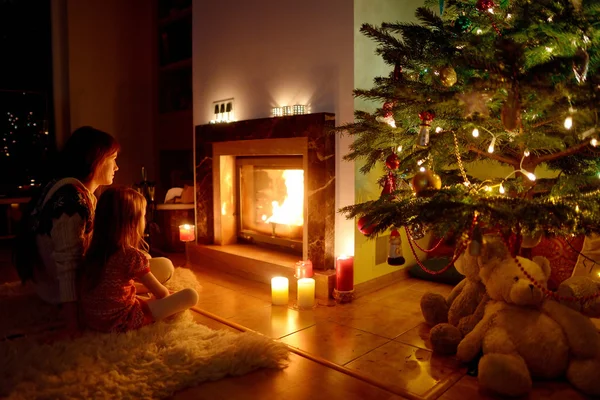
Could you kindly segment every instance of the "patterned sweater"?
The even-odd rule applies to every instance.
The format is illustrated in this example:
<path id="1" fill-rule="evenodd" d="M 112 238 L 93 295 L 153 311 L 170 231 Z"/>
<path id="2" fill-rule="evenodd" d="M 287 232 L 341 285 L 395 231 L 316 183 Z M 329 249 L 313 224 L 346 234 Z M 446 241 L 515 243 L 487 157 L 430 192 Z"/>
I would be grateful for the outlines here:
<path id="1" fill-rule="evenodd" d="M 76 282 L 77 270 L 81 265 L 85 249 L 91 232 L 96 199 L 81 182 L 69 177 L 67 181 L 63 180 L 50 182 L 46 187 L 32 215 L 34 222 L 33 228 L 36 234 L 36 245 L 41 263 L 34 271 L 34 280 L 37 293 L 44 301 L 55 304 L 74 301 L 78 299 Z M 47 198 L 55 185 L 62 185 L 57 189 Z"/>

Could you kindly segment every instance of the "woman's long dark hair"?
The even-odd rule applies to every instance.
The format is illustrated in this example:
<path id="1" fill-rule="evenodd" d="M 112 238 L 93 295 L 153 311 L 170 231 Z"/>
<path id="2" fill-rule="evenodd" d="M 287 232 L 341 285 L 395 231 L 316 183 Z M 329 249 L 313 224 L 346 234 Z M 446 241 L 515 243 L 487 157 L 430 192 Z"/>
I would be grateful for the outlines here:
<path id="1" fill-rule="evenodd" d="M 134 189 L 125 187 L 107 188 L 101 195 L 97 205 L 94 221 L 94 228 L 90 245 L 86 254 L 81 273 L 81 280 L 83 284 L 82 290 L 90 290 L 97 286 L 102 279 L 104 268 L 110 257 L 118 251 L 126 249 L 130 247 L 137 248 L 145 244 L 143 237 L 143 226 L 144 212 L 146 208 L 146 199 Z"/>
<path id="2" fill-rule="evenodd" d="M 84 183 L 91 179 L 95 171 L 105 158 L 116 152 L 121 148 L 114 137 L 105 132 L 88 126 L 84 126 L 75 130 L 67 141 L 54 162 L 51 183 L 59 179 L 70 177 L 75 178 Z M 41 196 L 45 195 L 46 189 L 32 195 L 32 199 L 27 205 L 19 226 L 13 249 L 13 263 L 22 282 L 33 279 L 34 267 L 40 263 L 35 237 L 36 233 L 35 228 L 36 224 L 31 215 L 34 210 L 39 207 L 44 200 Z M 43 185 L 40 189 L 44 189 Z"/>
<path id="3" fill-rule="evenodd" d="M 59 179 L 69 177 L 73 177 L 84 183 L 90 180 L 99 164 L 107 157 L 119 151 L 120 146 L 114 137 L 107 133 L 88 126 L 83 126 L 74 131 L 65 144 L 60 154 L 56 167 L 55 178 Z"/>

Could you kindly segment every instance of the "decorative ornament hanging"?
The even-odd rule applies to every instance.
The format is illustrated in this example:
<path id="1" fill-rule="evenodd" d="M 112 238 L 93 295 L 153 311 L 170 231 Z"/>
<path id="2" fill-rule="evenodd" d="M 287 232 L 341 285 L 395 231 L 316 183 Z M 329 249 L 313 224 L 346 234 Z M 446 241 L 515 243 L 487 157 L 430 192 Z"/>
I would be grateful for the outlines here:
<path id="1" fill-rule="evenodd" d="M 576 12 L 577 10 L 577 12 L 581 11 L 582 5 L 582 0 L 571 0 L 571 2 Z"/>
<path id="2" fill-rule="evenodd" d="M 425 235 L 425 229 L 422 223 L 418 222 L 413 224 L 409 226 L 409 228 L 412 239 L 417 240 L 419 240 L 426 236 Z"/>
<path id="3" fill-rule="evenodd" d="M 457 94 L 456 96 L 461 104 L 463 104 L 465 108 L 464 117 L 469 118 L 477 114 L 483 118 L 488 118 L 490 113 L 486 103 L 491 99 L 490 95 L 480 92 L 473 91 L 475 92 L 463 93 Z"/>
<path id="4" fill-rule="evenodd" d="M 483 12 L 487 15 L 490 20 L 492 26 L 498 35 L 501 36 L 501 33 L 499 29 L 494 21 L 490 12 L 496 6 L 493 0 L 478 0 L 476 4 L 476 7 L 478 11 Z"/>
<path id="5" fill-rule="evenodd" d="M 397 229 L 392 229 L 390 236 L 389 243 L 389 251 L 387 261 L 389 265 L 396 266 L 402 265 L 405 263 L 405 259 L 403 256 L 402 246 L 402 242 L 400 234 Z"/>
<path id="6" fill-rule="evenodd" d="M 452 87 L 457 81 L 457 76 L 456 72 L 452 66 L 444 66 L 446 67 L 442 67 L 439 71 L 439 78 L 443 86 L 448 87 Z"/>
<path id="7" fill-rule="evenodd" d="M 437 174 L 430 170 L 426 170 L 424 171 L 420 171 L 415 174 L 412 180 L 412 185 L 413 189 L 417 196 L 421 197 L 425 197 L 433 195 L 432 191 L 433 192 L 441 189 L 442 184 L 441 179 Z"/>
<path id="8" fill-rule="evenodd" d="M 573 62 L 573 71 L 576 79 L 579 84 L 583 83 L 586 81 L 589 68 L 589 63 L 590 59 L 589 55 L 585 49 L 579 49 L 576 53 Z"/>
<path id="9" fill-rule="evenodd" d="M 460 33 L 464 33 L 465 32 L 471 27 L 472 23 L 472 22 L 467 16 L 463 15 L 460 15 L 456 20 L 454 25 Z"/>
<path id="10" fill-rule="evenodd" d="M 501 120 L 503 125 L 507 132 L 516 132 L 520 131 L 521 125 L 521 106 L 518 87 L 515 83 L 508 91 L 508 96 L 502 107 L 501 114 Z"/>
<path id="11" fill-rule="evenodd" d="M 386 162 L 385 163 L 387 168 L 391 170 L 395 170 L 399 168 L 400 161 L 396 153 L 392 153 L 386 158 Z"/>
<path id="12" fill-rule="evenodd" d="M 375 225 L 369 223 L 369 219 L 367 216 L 363 216 L 358 219 L 357 224 L 358 231 L 365 235 L 369 235 L 373 233 L 375 229 Z"/>
<path id="13" fill-rule="evenodd" d="M 396 124 L 394 119 L 393 116 L 393 107 L 395 103 L 396 102 L 386 101 L 383 106 L 383 116 L 378 116 L 376 119 L 377 121 L 385 123 L 394 128 L 396 128 Z"/>
<path id="14" fill-rule="evenodd" d="M 381 196 L 385 196 L 390 195 L 395 192 L 397 188 L 396 179 L 395 175 L 390 171 L 385 179 L 384 184 L 384 186 L 381 193 Z"/>
<path id="15" fill-rule="evenodd" d="M 529 233 L 523 235 L 521 243 L 521 248 L 532 248 L 537 246 L 541 241 L 543 237 L 543 231 L 540 230 L 533 233 L 529 232 Z"/>
<path id="16" fill-rule="evenodd" d="M 478 11 L 482 12 L 486 12 L 490 9 L 492 9 L 496 6 L 493 0 L 478 0 L 476 4 L 476 7 Z"/>
<path id="17" fill-rule="evenodd" d="M 479 225 L 475 225 L 472 232 L 471 239 L 468 246 L 468 251 L 471 256 L 478 256 L 481 254 L 481 250 L 483 243 L 483 236 Z"/>
<path id="18" fill-rule="evenodd" d="M 401 65 L 400 64 L 396 64 L 393 71 L 393 81 L 395 82 L 399 82 L 401 79 L 403 70 Z"/>
<path id="19" fill-rule="evenodd" d="M 419 113 L 419 117 L 421 120 L 419 135 L 417 141 L 417 145 L 421 147 L 427 147 L 429 144 L 429 132 L 432 120 L 435 118 L 435 114 L 431 111 L 423 111 Z"/>
<path id="20" fill-rule="evenodd" d="M 445 0 L 439 0 L 439 5 L 440 15 L 443 15 L 444 10 Z"/>

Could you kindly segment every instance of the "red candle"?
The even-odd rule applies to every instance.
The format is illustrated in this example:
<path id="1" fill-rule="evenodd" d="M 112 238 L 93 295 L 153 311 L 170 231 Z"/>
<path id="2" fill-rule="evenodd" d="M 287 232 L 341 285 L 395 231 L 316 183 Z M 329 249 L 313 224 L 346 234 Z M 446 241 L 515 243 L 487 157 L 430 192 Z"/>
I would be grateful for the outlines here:
<path id="1" fill-rule="evenodd" d="M 195 240 L 195 226 L 193 225 L 185 224 L 179 226 L 180 240 L 184 242 L 193 241 Z"/>
<path id="2" fill-rule="evenodd" d="M 307 261 L 299 261 L 296 263 L 295 270 L 295 277 L 298 279 L 307 278 L 311 278 L 313 275 L 313 266 L 311 261 L 309 260 L 305 260 Z"/>
<path id="3" fill-rule="evenodd" d="M 349 256 L 341 255 L 336 260 L 336 289 L 339 291 L 349 291 L 353 290 L 354 284 L 353 257 Z"/>

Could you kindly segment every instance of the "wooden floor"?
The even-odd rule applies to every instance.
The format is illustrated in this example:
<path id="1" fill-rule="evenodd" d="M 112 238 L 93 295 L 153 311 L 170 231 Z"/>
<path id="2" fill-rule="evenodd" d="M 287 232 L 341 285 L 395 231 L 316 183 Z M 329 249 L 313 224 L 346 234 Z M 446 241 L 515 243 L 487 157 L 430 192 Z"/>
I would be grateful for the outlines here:
<path id="1" fill-rule="evenodd" d="M 231 377 L 189 388 L 174 395 L 173 399 L 269 399 L 273 398 L 326 400 L 375 399 L 433 399 L 452 400 L 497 398 L 479 392 L 476 378 L 466 375 L 466 368 L 453 358 L 436 356 L 431 353 L 427 327 L 423 322 L 419 302 L 423 292 L 433 291 L 446 295 L 452 290 L 449 286 L 411 279 L 393 285 L 344 305 L 320 304 L 310 311 L 294 310 L 291 298 L 290 307 L 271 307 L 269 286 L 220 272 L 210 265 L 186 265 L 192 268 L 202 286 L 198 308 L 214 318 L 197 313 L 195 320 L 214 329 L 224 329 L 239 332 L 239 327 L 256 331 L 289 344 L 298 353 L 292 353 L 289 367 L 283 370 L 261 370 L 239 377 Z M 542 382 L 536 384 L 528 399 L 586 399 L 564 382 Z M 8 265 L 6 255 L 0 247 L 0 282 L 16 279 Z M 172 254 L 171 259 L 179 266 L 186 266 L 184 254 Z"/>

